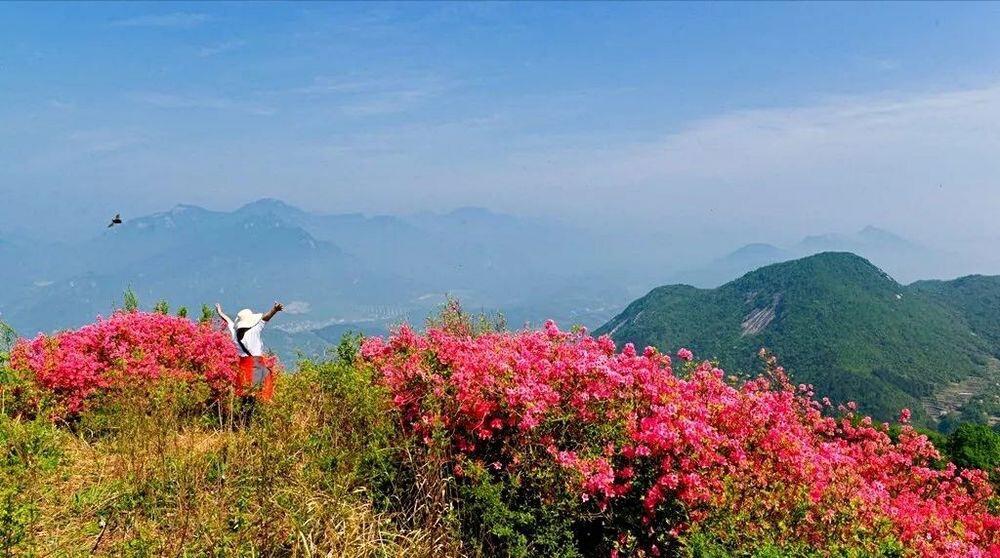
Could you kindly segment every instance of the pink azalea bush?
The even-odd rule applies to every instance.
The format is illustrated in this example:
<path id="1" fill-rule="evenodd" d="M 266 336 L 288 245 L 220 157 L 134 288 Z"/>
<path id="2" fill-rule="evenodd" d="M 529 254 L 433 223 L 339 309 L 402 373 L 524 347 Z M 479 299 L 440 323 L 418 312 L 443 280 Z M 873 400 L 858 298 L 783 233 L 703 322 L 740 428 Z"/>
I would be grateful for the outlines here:
<path id="1" fill-rule="evenodd" d="M 12 368 L 27 371 L 36 385 L 56 398 L 64 413 L 71 414 L 81 411 L 91 396 L 127 385 L 133 385 L 167 377 L 190 381 L 204 381 L 217 392 L 232 384 L 235 375 L 237 354 L 227 334 L 209 324 L 199 324 L 185 318 L 136 311 L 119 312 L 76 330 L 19 340 L 11 350 L 10 361 Z"/>
<path id="2" fill-rule="evenodd" d="M 543 502 L 554 502 L 563 490 L 604 525 L 607 551 L 656 555 L 684 545 L 686 537 L 705 536 L 729 549 L 760 547 L 820 549 L 823 554 L 854 550 L 872 554 L 896 544 L 909 554 L 924 556 L 1000 556 L 1000 518 L 988 508 L 993 495 L 985 473 L 944 464 L 932 444 L 908 424 L 908 411 L 903 412 L 898 436 L 891 436 L 888 424 L 877 424 L 845 407 L 835 414 L 827 400 L 816 401 L 808 385 L 793 386 L 772 358 L 768 360 L 768 374 L 743 382 L 706 362 L 697 363 L 687 348 L 677 352 L 684 369 L 675 371 L 670 357 L 648 347 L 640 354 L 629 343 L 619 353 L 610 338 L 563 332 L 549 321 L 542 331 L 475 334 L 463 327 L 432 327 L 420 335 L 405 325 L 388 338 L 366 338 L 361 347 L 362 360 L 376 368 L 400 413 L 405 430 L 429 445 L 443 445 L 459 478 L 469 469 L 485 470 L 516 485 L 541 476 L 552 482 L 531 487 Z"/>

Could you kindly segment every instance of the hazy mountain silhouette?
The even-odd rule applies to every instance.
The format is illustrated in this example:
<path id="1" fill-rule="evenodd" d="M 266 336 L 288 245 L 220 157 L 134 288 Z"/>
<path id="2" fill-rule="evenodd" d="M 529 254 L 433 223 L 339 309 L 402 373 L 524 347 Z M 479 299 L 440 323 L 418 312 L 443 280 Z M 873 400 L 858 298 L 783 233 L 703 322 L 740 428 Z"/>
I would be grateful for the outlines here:
<path id="1" fill-rule="evenodd" d="M 668 281 L 702 287 L 716 287 L 762 266 L 820 253 L 834 251 L 851 252 L 876 262 L 895 278 L 905 282 L 928 278 L 935 278 L 947 273 L 949 255 L 935 251 L 880 228 L 868 226 L 852 234 L 833 233 L 807 236 L 797 243 L 786 248 L 764 243 L 753 243 L 745 245 L 736 250 L 701 267 L 679 272 L 669 276 Z"/>
<path id="2" fill-rule="evenodd" d="M 280 298 L 289 309 L 275 325 L 311 346 L 324 340 L 307 332 L 326 327 L 380 330 L 405 319 L 419 323 L 451 294 L 472 310 L 509 312 L 512 324 L 537 323 L 548 317 L 596 327 L 628 301 L 616 278 L 599 275 L 602 266 L 586 236 L 575 230 L 551 223 L 514 217 L 476 208 L 465 208 L 442 214 L 424 213 L 405 216 L 367 216 L 359 214 L 314 214 L 273 199 L 262 199 L 227 213 L 181 204 L 170 210 L 127 220 L 122 224 L 70 246 L 44 246 L 27 242 L 0 242 L 0 257 L 22 265 L 3 267 L 0 276 L 7 286 L 0 294 L 0 316 L 24 334 L 77 326 L 109 313 L 129 286 L 147 306 L 160 299 L 195 310 L 203 303 L 221 301 L 226 307 L 265 306 Z M 291 350 L 296 340 L 287 338 L 284 349 Z"/>
<path id="3" fill-rule="evenodd" d="M 872 258 L 894 274 L 908 262 L 934 262 L 925 249 L 888 232 L 870 226 L 852 235 L 814 235 L 789 248 L 762 243 L 749 244 L 698 269 L 677 273 L 670 266 L 670 251 L 645 248 L 647 255 L 637 258 L 626 257 L 635 246 L 621 245 L 554 222 L 516 217 L 469 206 L 444 213 L 422 212 L 408 215 L 318 214 L 272 199 L 261 199 L 231 211 L 215 211 L 192 205 L 178 205 L 167 211 L 126 219 L 124 223 L 73 244 L 47 244 L 16 237 L 0 237 L 1 261 L 17 263 L 0 267 L 0 317 L 24 334 L 78 326 L 110 312 L 130 286 L 148 307 L 161 298 L 196 311 L 201 304 L 220 301 L 228 308 L 252 306 L 261 308 L 280 298 L 289 309 L 274 325 L 286 333 L 270 341 L 288 355 L 295 347 L 318 348 L 344 329 L 378 332 L 404 320 L 419 323 L 452 294 L 470 311 L 503 312 L 512 328 L 553 318 L 565 325 L 580 324 L 594 327 L 606 321 L 652 283 L 670 281 L 714 287 L 759 267 L 825 249 L 848 249 Z"/>

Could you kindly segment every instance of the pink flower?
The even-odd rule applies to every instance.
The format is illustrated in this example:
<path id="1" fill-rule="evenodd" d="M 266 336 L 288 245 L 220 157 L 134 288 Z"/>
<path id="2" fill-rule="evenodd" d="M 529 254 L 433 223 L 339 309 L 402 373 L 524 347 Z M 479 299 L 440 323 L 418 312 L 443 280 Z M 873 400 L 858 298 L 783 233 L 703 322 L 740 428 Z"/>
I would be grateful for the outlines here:
<path id="1" fill-rule="evenodd" d="M 19 339 L 10 353 L 12 366 L 30 372 L 38 386 L 48 391 L 62 404 L 67 415 L 83 410 L 92 394 L 165 377 L 172 377 L 190 381 L 201 380 L 207 382 L 218 394 L 234 380 L 237 358 L 236 350 L 226 333 L 214 326 L 197 324 L 187 319 L 155 313 L 133 312 L 117 312 L 111 316 L 76 330 L 60 332 L 51 336 L 40 335 L 31 340 Z"/>
<path id="2" fill-rule="evenodd" d="M 632 501 L 642 503 L 626 537 L 648 555 L 662 550 L 653 542 L 676 538 L 694 526 L 709 530 L 736 517 L 748 535 L 776 532 L 798 544 L 819 548 L 848 548 L 857 542 L 857 532 L 884 533 L 918 556 L 987 556 L 1000 546 L 1000 519 L 989 510 L 992 489 L 984 472 L 934 468 L 940 456 L 927 439 L 908 425 L 909 411 L 901 412 L 902 429 L 896 442 L 868 417 L 857 417 L 850 403 L 838 418 L 824 415 L 832 410 L 829 399 L 815 400 L 810 385 L 793 386 L 773 356 L 763 353 L 770 374 L 741 382 L 705 362 L 686 375 L 674 375 L 669 356 L 647 349 L 641 354 L 629 343 L 617 355 L 610 339 L 562 333 L 550 322 L 541 330 L 474 335 L 433 328 L 421 335 L 404 328 L 387 340 L 367 341 L 362 359 L 376 370 L 412 435 L 431 443 L 447 443 L 459 462 L 508 463 L 493 475 L 520 475 L 537 471 L 562 480 L 543 490 L 565 490 L 600 509 L 624 514 Z M 663 523 L 661 512 L 681 510 L 688 519 L 685 523 Z M 679 349 L 678 359 L 693 361 L 691 350 Z M 487 436 L 487 443 L 472 443 Z"/>

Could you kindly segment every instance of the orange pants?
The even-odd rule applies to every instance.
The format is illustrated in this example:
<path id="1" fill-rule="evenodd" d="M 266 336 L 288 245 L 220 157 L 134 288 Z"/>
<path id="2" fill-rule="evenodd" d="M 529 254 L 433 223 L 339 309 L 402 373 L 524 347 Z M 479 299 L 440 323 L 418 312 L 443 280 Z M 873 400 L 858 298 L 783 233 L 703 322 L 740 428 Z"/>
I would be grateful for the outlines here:
<path id="1" fill-rule="evenodd" d="M 260 357 L 244 356 L 239 357 L 239 368 L 235 384 L 235 392 L 237 396 L 243 396 L 249 391 L 259 388 L 254 394 L 256 398 L 262 401 L 269 401 L 273 398 L 275 379 L 275 373 Z M 255 382 L 255 370 L 260 368 L 263 376 L 262 380 Z"/>

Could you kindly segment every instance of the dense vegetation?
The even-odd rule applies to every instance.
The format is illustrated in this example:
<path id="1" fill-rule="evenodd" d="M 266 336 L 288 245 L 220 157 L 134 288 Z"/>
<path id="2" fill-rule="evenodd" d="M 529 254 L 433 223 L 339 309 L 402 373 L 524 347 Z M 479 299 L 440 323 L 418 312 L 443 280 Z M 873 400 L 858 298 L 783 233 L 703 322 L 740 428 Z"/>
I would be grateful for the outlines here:
<path id="1" fill-rule="evenodd" d="M 170 323 L 168 331 L 191 331 L 211 347 L 224 333 L 180 318 L 132 311 L 57 338 L 17 342 L 14 363 L 2 362 L 0 436 L 0 551 L 6 555 L 423 556 L 790 556 L 994 556 L 1000 552 L 995 498 L 984 473 L 962 467 L 995 467 L 997 441 L 992 430 L 964 427 L 940 444 L 960 467 L 951 466 L 906 420 L 892 428 L 812 399 L 808 386 L 791 386 L 772 357 L 764 358 L 765 375 L 748 382 L 731 377 L 683 349 L 675 360 L 650 348 L 643 352 L 549 324 L 542 331 L 502 332 L 486 321 L 471 321 L 452 306 L 422 334 L 405 327 L 387 339 L 347 337 L 325 362 L 301 362 L 296 373 L 281 376 L 276 401 L 250 412 L 206 374 L 182 372 L 229 360 L 224 350 L 205 363 L 195 359 L 198 343 L 182 343 L 177 354 L 156 354 L 163 374 L 128 374 L 114 358 L 100 365 L 93 388 L 71 409 L 56 377 L 74 373 L 43 358 L 25 359 L 34 345 L 45 357 L 86 359 L 93 346 L 73 339 L 104 339 L 140 365 L 149 365 L 154 337 L 95 336 L 93 329 L 118 331 L 107 322 Z"/>
<path id="2" fill-rule="evenodd" d="M 960 419 L 986 421 L 1000 416 L 996 386 L 1000 378 L 995 357 L 1000 354 L 1000 281 L 962 279 L 950 282 L 924 282 L 905 287 L 862 258 L 849 253 L 831 252 L 764 267 L 716 289 L 701 289 L 680 285 L 659 287 L 629 306 L 597 332 L 610 333 L 616 341 L 655 346 L 663 350 L 685 346 L 733 371 L 753 372 L 758 349 L 765 347 L 780 355 L 796 381 L 814 384 L 818 392 L 840 401 L 856 400 L 864 411 L 880 419 L 892 418 L 903 407 L 913 408 L 915 422 L 949 431 Z M 949 400 L 946 390 L 951 385 L 960 394 Z M 979 397 L 962 399 L 961 392 L 974 392 Z"/>
<path id="3" fill-rule="evenodd" d="M 1000 308 L 1000 276 L 972 275 L 949 281 L 928 280 L 915 282 L 909 286 L 913 290 L 927 294 L 952 308 L 956 309 L 972 330 L 991 344 L 994 356 L 1000 357 L 1000 320 L 997 315 Z"/>
<path id="4" fill-rule="evenodd" d="M 8 399 L 0 424 L 0 556 L 436 556 L 442 532 L 416 523 L 421 509 L 403 510 L 386 501 L 379 507 L 368 488 L 382 485 L 386 499 L 392 493 L 392 476 L 381 473 L 390 457 L 404 463 L 383 434 L 393 426 L 384 417 L 383 401 L 360 369 L 332 362 L 306 365 L 297 374 L 283 376 L 274 404 L 257 408 L 251 419 L 245 416 L 238 401 L 213 399 L 208 385 L 166 379 L 117 391 L 115 397 L 98 400 L 67 423 L 54 423 L 44 414 L 19 414 Z"/>

